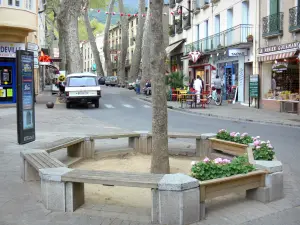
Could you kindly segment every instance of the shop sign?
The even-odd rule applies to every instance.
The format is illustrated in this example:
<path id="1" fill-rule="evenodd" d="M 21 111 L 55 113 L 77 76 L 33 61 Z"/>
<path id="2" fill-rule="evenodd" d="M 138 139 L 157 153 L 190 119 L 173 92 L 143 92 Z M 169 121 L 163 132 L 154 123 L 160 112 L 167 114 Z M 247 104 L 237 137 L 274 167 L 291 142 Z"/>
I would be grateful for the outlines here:
<path id="1" fill-rule="evenodd" d="M 16 52 L 17 58 L 17 120 L 18 142 L 20 144 L 25 144 L 30 142 L 35 141 L 35 108 L 34 97 L 35 93 L 34 88 L 34 57 L 33 52 L 29 51 L 19 50 Z"/>
<path id="2" fill-rule="evenodd" d="M 258 75 L 250 75 L 249 90 L 249 97 L 253 97 L 258 98 L 259 92 L 259 79 Z"/>
<path id="3" fill-rule="evenodd" d="M 248 50 L 246 49 L 228 49 L 228 56 L 231 57 L 246 56 L 248 55 Z"/>
<path id="4" fill-rule="evenodd" d="M 19 50 L 25 50 L 25 43 L 12 43 L 4 42 L 0 42 L 0 57 L 12 58 L 16 58 L 16 51 Z"/>
<path id="5" fill-rule="evenodd" d="M 34 51 L 32 52 L 37 51 L 39 50 L 39 46 L 37 44 L 28 42 L 27 45 L 27 50 L 30 51 Z"/>
<path id="6" fill-rule="evenodd" d="M 279 45 L 269 47 L 261 48 L 259 50 L 259 54 L 261 54 L 273 52 L 285 50 L 294 49 L 299 49 L 300 47 L 300 42 L 293 42 L 295 43 L 291 43 Z"/>
<path id="7" fill-rule="evenodd" d="M 279 73 L 283 73 L 281 72 L 287 70 L 288 66 L 288 63 L 284 62 L 277 62 L 277 63 L 272 65 L 272 69 L 273 71 Z"/>

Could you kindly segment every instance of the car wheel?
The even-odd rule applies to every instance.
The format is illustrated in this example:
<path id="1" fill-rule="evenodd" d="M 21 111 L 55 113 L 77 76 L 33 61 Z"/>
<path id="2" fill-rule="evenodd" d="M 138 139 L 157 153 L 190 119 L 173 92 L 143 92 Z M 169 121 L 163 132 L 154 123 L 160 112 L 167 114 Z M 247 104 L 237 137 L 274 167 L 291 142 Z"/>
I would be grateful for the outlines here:
<path id="1" fill-rule="evenodd" d="M 99 108 L 99 100 L 98 100 L 94 102 L 95 108 Z"/>
<path id="2" fill-rule="evenodd" d="M 69 108 L 67 109 L 71 108 L 71 103 L 69 102 L 66 103 L 66 108 Z"/>

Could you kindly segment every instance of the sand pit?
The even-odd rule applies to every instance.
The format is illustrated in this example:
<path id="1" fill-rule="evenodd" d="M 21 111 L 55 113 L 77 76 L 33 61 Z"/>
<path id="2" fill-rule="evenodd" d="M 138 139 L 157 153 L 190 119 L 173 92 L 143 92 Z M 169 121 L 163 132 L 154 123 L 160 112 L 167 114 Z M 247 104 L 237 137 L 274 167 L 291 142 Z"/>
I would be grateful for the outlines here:
<path id="1" fill-rule="evenodd" d="M 132 207 L 151 208 L 152 201 L 151 200 L 151 189 L 124 187 L 109 187 L 100 185 L 92 184 L 85 184 L 85 197 L 86 203 L 93 204 L 109 204 L 127 207 Z M 150 172 L 151 160 L 151 156 L 131 153 L 132 154 L 128 154 L 116 157 L 98 158 L 95 160 L 87 160 L 80 163 L 75 166 L 75 168 L 95 170 L 111 171 L 132 172 L 137 172 L 146 173 Z M 191 162 L 194 161 L 199 160 L 199 158 L 187 157 L 170 157 L 171 173 L 182 173 L 189 174 L 191 167 Z"/>

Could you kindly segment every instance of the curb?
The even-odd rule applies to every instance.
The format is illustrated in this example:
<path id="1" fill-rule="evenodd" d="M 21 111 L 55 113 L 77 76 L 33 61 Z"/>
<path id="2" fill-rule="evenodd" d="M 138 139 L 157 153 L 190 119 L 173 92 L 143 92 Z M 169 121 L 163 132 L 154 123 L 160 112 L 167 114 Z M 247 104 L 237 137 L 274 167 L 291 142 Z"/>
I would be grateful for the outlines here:
<path id="1" fill-rule="evenodd" d="M 209 117 L 220 119 L 224 119 L 232 121 L 248 122 L 253 123 L 265 124 L 276 125 L 285 126 L 289 127 L 300 128 L 300 124 L 288 124 L 279 122 L 267 121 L 255 120 L 249 119 L 235 118 L 223 116 L 219 116 L 214 114 L 208 114 L 196 112 L 192 112 L 185 109 L 178 108 L 171 106 L 167 106 L 167 108 L 176 111 L 183 112 L 195 115 L 197 115 Z M 151 103 L 153 102 L 149 99 L 146 99 L 137 97 L 137 99 L 147 102 Z"/>

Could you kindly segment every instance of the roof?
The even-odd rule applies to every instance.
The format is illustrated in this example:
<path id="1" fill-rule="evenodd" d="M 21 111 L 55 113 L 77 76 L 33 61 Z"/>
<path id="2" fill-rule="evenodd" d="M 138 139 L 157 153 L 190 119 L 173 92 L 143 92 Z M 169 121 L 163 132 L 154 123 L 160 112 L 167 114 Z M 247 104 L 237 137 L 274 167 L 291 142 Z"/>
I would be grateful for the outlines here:
<path id="1" fill-rule="evenodd" d="M 82 76 L 90 76 L 97 77 L 97 75 L 92 73 L 86 72 L 82 73 L 75 73 L 67 75 L 67 77 L 71 77 Z"/>

